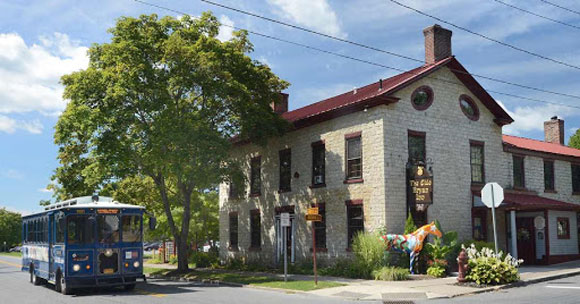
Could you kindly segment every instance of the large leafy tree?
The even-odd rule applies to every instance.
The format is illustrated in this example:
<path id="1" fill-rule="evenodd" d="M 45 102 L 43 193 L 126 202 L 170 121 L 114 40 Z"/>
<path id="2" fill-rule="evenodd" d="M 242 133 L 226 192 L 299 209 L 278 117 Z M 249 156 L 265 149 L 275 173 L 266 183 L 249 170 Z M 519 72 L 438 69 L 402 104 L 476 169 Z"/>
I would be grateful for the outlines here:
<path id="1" fill-rule="evenodd" d="M 22 237 L 21 215 L 18 213 L 8 211 L 4 208 L 0 208 L 0 244 L 2 250 L 4 250 L 4 243 L 6 244 L 7 248 L 9 248 L 18 244 L 21 243 Z"/>
<path id="2" fill-rule="evenodd" d="M 573 135 L 569 138 L 569 142 L 568 145 L 571 147 L 578 149 L 580 149 L 580 130 L 577 130 L 574 135 Z"/>
<path id="3" fill-rule="evenodd" d="M 225 42 L 216 39 L 220 24 L 211 13 L 204 13 L 200 18 L 194 19 L 188 16 L 159 18 L 155 15 L 119 19 L 110 32 L 112 37 L 110 43 L 94 44 L 89 51 L 90 61 L 88 69 L 63 76 L 64 97 L 70 101 L 56 125 L 55 142 L 60 146 L 59 157 L 62 166 L 56 170 L 55 178 L 62 188 L 61 194 L 87 194 L 101 186 L 132 176 L 145 176 L 151 179 L 158 193 L 169 229 L 178 246 L 178 270 L 186 271 L 191 212 L 199 212 L 202 204 L 192 204 L 196 197 L 230 177 L 238 166 L 228 160 L 232 137 L 263 144 L 267 138 L 283 134 L 288 124 L 271 110 L 270 103 L 280 100 L 279 93 L 289 85 L 274 75 L 268 67 L 252 59 L 247 55 L 254 48 L 243 31 L 235 32 L 233 38 Z M 184 211 L 181 219 L 174 218 L 172 211 L 172 200 Z"/>

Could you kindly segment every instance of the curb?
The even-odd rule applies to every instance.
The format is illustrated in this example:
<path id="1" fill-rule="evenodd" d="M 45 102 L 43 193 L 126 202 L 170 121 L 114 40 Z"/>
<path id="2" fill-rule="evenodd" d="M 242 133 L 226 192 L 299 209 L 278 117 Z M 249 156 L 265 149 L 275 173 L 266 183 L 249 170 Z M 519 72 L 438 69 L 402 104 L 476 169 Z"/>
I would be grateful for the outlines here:
<path id="1" fill-rule="evenodd" d="M 310 294 L 306 291 L 287 289 L 270 287 L 256 286 L 251 285 L 217 280 L 201 279 L 203 280 L 189 278 L 167 277 L 153 275 L 155 276 L 148 276 L 148 279 L 156 279 L 177 282 L 198 282 L 204 284 L 211 285 L 215 285 L 219 286 L 219 285 L 232 287 L 249 288 L 274 291 L 290 294 Z"/>
<path id="2" fill-rule="evenodd" d="M 524 281 L 520 281 L 503 285 L 491 287 L 481 288 L 483 289 L 467 292 L 446 297 L 451 298 L 468 295 L 477 294 L 488 292 L 492 292 L 500 290 L 519 287 L 523 287 L 525 286 L 539 283 L 578 275 L 580 274 L 580 270 L 575 271 L 562 274 L 557 274 L 550 276 L 542 277 L 528 280 Z"/>

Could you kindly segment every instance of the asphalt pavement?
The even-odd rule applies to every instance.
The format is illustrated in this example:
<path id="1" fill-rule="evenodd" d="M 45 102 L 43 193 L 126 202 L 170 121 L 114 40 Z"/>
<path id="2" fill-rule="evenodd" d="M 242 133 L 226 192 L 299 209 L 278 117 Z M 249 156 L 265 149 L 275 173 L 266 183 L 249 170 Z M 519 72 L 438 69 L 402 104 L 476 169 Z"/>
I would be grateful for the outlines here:
<path id="1" fill-rule="evenodd" d="M 580 275 L 541 283 L 532 284 L 522 287 L 504 289 L 499 291 L 472 295 L 465 296 L 449 299 L 443 299 L 422 301 L 416 303 L 427 303 L 431 304 L 448 303 L 470 303 L 500 304 L 504 303 L 509 304 L 550 303 L 565 304 L 580 303 Z"/>
<path id="2" fill-rule="evenodd" d="M 190 282 L 173 282 L 158 280 L 150 280 L 146 283 L 138 283 L 135 290 L 129 292 L 118 289 L 90 289 L 78 290 L 72 295 L 66 296 L 56 292 L 53 285 L 35 286 L 29 282 L 29 274 L 20 271 L 20 259 L 6 256 L 0 256 L 0 304 L 73 303 L 77 304 L 90 303 L 122 303 L 137 304 L 160 303 L 168 304 L 177 303 L 222 303 L 226 304 L 239 303 L 257 304 L 262 303 L 282 304 L 295 303 L 362 303 L 349 301 L 339 298 L 324 297 L 315 295 L 265 290 L 261 289 L 210 285 Z"/>

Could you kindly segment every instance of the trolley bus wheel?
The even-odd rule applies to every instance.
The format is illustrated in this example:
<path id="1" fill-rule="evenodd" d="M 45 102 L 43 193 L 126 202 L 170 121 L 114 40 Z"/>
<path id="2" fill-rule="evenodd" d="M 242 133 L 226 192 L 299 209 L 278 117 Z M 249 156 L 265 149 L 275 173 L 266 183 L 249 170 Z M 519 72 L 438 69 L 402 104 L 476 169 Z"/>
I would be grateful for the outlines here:
<path id="1" fill-rule="evenodd" d="M 34 271 L 34 267 L 31 263 L 30 270 L 30 281 L 33 285 L 37 286 L 41 284 L 41 282 L 40 278 L 37 277 Z"/>
<path id="2" fill-rule="evenodd" d="M 55 285 L 55 289 L 57 292 L 61 292 L 63 295 L 67 295 L 70 294 L 70 289 L 66 286 L 66 282 L 64 276 L 59 272 L 57 276 L 56 284 Z"/>
<path id="3" fill-rule="evenodd" d="M 126 291 L 130 291 L 135 289 L 136 285 L 137 284 L 127 284 L 129 285 L 124 285 L 124 288 Z"/>

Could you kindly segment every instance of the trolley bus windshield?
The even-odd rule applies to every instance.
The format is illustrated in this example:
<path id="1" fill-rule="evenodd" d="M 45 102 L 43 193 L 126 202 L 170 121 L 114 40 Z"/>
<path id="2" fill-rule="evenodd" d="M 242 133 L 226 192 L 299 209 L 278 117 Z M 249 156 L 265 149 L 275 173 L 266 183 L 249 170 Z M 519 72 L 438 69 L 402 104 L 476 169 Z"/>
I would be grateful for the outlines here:
<path id="1" fill-rule="evenodd" d="M 97 219 L 98 239 L 99 243 L 114 243 L 119 242 L 120 229 L 119 220 L 119 215 L 98 215 Z"/>

